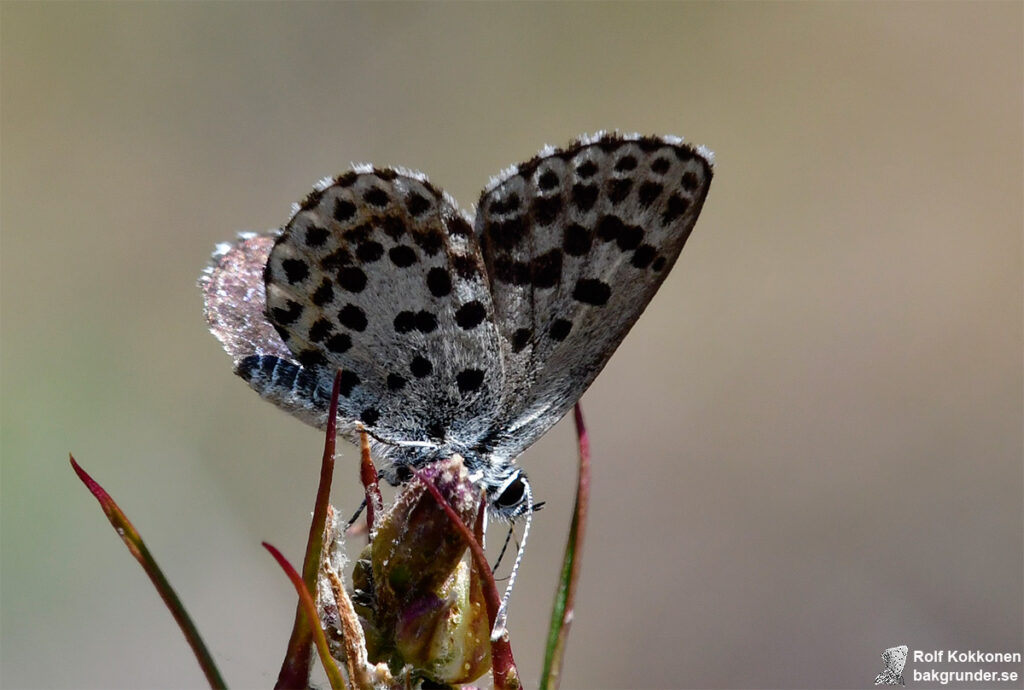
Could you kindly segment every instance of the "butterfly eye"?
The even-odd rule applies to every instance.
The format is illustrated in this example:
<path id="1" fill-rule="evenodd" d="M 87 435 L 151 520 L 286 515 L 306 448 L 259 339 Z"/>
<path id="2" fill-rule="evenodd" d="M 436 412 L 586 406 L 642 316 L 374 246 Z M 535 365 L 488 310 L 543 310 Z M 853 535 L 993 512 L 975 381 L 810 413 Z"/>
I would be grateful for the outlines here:
<path id="1" fill-rule="evenodd" d="M 507 510 L 516 508 L 522 504 L 525 496 L 525 490 L 526 480 L 521 474 L 517 474 L 503 489 L 499 495 L 494 499 L 494 506 L 501 510 Z"/>

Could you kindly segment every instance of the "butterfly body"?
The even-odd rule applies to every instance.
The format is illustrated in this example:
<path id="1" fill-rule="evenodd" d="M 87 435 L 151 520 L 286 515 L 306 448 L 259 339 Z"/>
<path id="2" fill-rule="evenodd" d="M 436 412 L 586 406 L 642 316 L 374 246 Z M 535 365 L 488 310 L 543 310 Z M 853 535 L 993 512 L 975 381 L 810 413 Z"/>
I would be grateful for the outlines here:
<path id="1" fill-rule="evenodd" d="M 236 372 L 265 398 L 313 426 L 324 428 L 335 371 L 342 371 L 338 432 L 352 438 L 360 425 L 369 432 L 386 478 L 399 484 L 413 468 L 456 453 L 491 496 L 491 507 L 508 516 L 522 510 L 522 475 L 513 460 L 569 410 L 597 375 L 671 269 L 700 212 L 712 174 L 709 153 L 672 138 L 598 134 L 561 149 L 550 149 L 490 181 L 472 218 L 418 172 L 362 166 L 318 185 L 279 232 L 243 235 L 235 244 L 220 247 L 201 282 L 211 329 L 235 360 Z"/>

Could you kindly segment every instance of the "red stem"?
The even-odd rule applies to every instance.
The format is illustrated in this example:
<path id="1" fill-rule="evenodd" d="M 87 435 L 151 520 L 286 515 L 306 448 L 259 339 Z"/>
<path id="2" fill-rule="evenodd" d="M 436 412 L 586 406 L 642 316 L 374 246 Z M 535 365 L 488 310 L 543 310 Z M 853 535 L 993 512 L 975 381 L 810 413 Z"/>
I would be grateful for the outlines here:
<path id="1" fill-rule="evenodd" d="M 370 451 L 368 436 L 364 429 L 360 429 L 361 452 L 360 477 L 363 484 L 366 503 L 366 517 L 368 533 L 373 534 L 376 513 L 383 505 L 382 498 L 379 488 L 376 469 L 373 463 Z"/>
<path id="2" fill-rule="evenodd" d="M 315 591 L 323 545 L 334 465 L 337 411 L 342 372 L 338 370 L 334 380 L 326 427 L 326 436 L 321 467 L 320 479 L 312 521 L 310 527 L 303 567 L 303 580 L 308 591 Z M 275 686 L 276 690 L 288 688 L 306 688 L 309 684 L 313 638 L 310 625 L 301 600 L 297 605 L 295 618 L 285 657 Z"/>
<path id="3" fill-rule="evenodd" d="M 330 653 L 325 634 L 317 617 L 316 606 L 312 595 L 298 573 L 278 550 L 267 542 L 261 543 L 271 554 L 282 568 L 293 585 L 298 595 L 300 603 L 306 613 L 304 619 L 308 622 L 310 637 L 315 641 L 320 658 L 333 690 L 344 690 L 345 684 L 341 672 Z"/>

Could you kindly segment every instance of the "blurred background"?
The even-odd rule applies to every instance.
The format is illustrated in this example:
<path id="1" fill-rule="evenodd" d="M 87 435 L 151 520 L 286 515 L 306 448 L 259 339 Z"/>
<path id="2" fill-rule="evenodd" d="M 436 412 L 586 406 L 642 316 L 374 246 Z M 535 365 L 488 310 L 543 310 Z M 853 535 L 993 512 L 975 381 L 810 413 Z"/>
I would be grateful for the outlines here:
<path id="1" fill-rule="evenodd" d="M 851 688 L 871 685 L 886 647 L 1022 652 L 1022 65 L 1022 4 L 188 4 L 4 2 L 0 9 L 2 49 L 2 626 L 0 667 L 4 687 L 201 687 L 204 680 L 170 616 L 67 463 L 71 451 L 128 512 L 185 601 L 232 687 L 272 687 L 294 612 L 294 592 L 259 542 L 269 540 L 297 563 L 304 547 L 321 454 L 321 435 L 262 401 L 231 373 L 231 361 L 206 329 L 196 280 L 214 246 L 240 230 L 278 227 L 315 180 L 363 161 L 421 169 L 469 208 L 490 176 L 550 145 L 603 128 L 681 135 L 716 151 L 717 171 L 702 217 L 674 271 L 583 401 L 593 446 L 593 493 L 580 593 L 564 674 L 565 688 Z M 508 621 L 520 670 L 535 685 L 574 492 L 575 448 L 571 421 L 565 421 L 521 457 L 541 501 Z M 344 445 L 337 467 L 334 502 L 347 512 L 358 504 L 356 451 Z"/>

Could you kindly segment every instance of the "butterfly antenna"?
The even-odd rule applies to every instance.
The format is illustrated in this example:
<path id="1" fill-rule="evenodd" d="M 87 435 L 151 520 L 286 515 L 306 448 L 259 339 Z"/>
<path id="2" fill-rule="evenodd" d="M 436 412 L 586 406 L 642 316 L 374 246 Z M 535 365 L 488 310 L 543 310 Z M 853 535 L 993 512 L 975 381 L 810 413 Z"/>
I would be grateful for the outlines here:
<path id="1" fill-rule="evenodd" d="M 492 568 L 492 570 L 496 571 L 500 565 L 506 552 L 508 546 L 514 533 L 514 526 L 510 525 L 502 547 Z"/>
<path id="2" fill-rule="evenodd" d="M 345 530 L 348 530 L 357 521 L 364 510 L 367 504 L 365 496 L 360 505 L 356 511 L 346 524 Z"/>
<path id="3" fill-rule="evenodd" d="M 501 638 L 505 631 L 507 619 L 507 606 L 523 556 L 529 533 L 534 510 L 532 491 L 529 483 L 524 477 L 523 482 L 526 501 L 526 520 L 522 537 L 503 598 L 497 614 L 494 628 L 491 634 L 491 640 L 495 641 Z"/>

